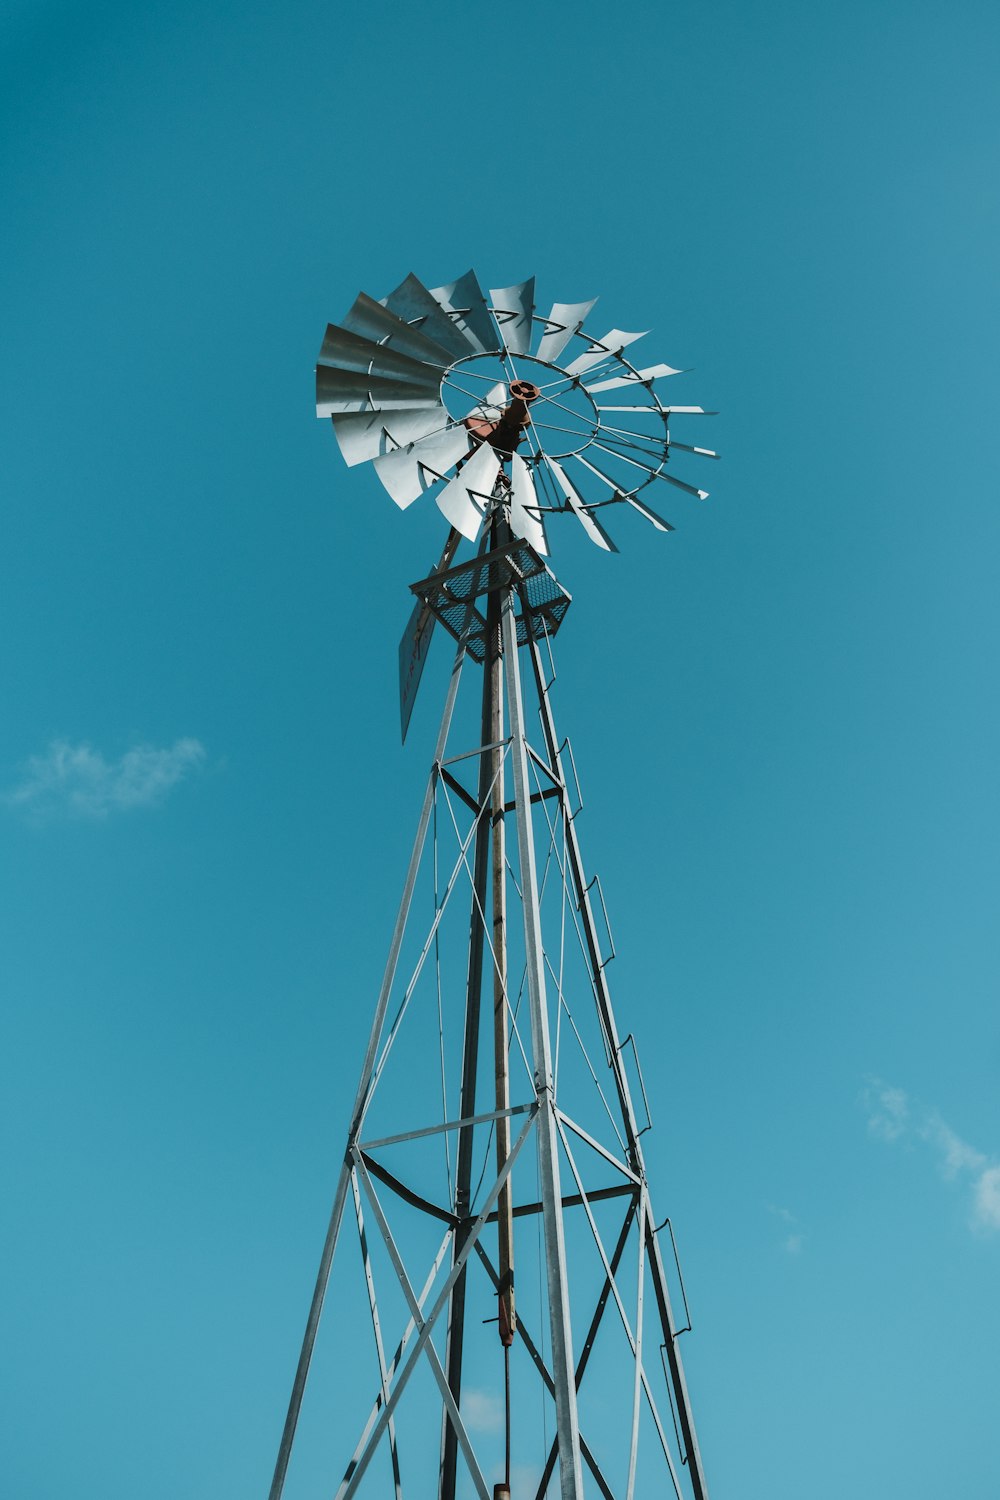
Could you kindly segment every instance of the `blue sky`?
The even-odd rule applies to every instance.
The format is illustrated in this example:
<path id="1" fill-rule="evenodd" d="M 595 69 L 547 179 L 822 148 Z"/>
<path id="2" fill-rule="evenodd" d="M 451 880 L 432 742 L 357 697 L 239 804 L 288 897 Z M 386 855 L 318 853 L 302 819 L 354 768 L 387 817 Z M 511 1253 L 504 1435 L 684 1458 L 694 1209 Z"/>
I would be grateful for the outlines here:
<path id="1" fill-rule="evenodd" d="M 988 4 L 604 6 L 550 3 L 505 14 L 451 5 L 37 4 L 8 5 L 0 90 L 6 531 L 1 557 L 4 1086 L 5 1471 L 15 1500 L 266 1493 L 356 1076 L 432 742 L 448 652 L 433 652 L 405 751 L 398 746 L 395 653 L 409 594 L 441 549 L 441 519 L 431 504 L 398 515 L 371 472 L 349 472 L 311 406 L 312 367 L 323 329 L 363 289 L 381 297 L 411 269 L 435 286 L 475 265 L 489 287 L 537 275 L 541 301 L 599 297 L 609 325 L 652 328 L 650 356 L 687 368 L 682 399 L 716 408 L 711 500 L 672 505 L 673 536 L 623 526 L 618 558 L 567 535 L 555 563 L 575 602 L 559 641 L 559 708 L 587 793 L 580 838 L 608 896 L 619 954 L 612 977 L 655 1099 L 649 1170 L 679 1235 L 695 1325 L 684 1354 L 715 1497 L 996 1496 L 1000 1475 L 995 1416 L 1000 1334 L 997 595 L 998 17 Z"/>

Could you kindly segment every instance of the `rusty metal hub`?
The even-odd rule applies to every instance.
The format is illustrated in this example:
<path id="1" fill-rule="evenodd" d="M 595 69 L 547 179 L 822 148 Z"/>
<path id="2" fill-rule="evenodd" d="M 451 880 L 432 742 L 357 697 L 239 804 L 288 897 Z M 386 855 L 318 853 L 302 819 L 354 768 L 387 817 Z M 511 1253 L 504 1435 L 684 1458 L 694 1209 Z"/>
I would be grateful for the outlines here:
<path id="1" fill-rule="evenodd" d="M 501 456 L 508 457 L 516 450 L 530 422 L 529 406 L 541 395 L 539 387 L 532 382 L 524 380 L 515 380 L 509 387 L 511 401 L 495 422 L 476 416 L 465 417 L 463 424 L 477 443 L 488 442 Z"/>

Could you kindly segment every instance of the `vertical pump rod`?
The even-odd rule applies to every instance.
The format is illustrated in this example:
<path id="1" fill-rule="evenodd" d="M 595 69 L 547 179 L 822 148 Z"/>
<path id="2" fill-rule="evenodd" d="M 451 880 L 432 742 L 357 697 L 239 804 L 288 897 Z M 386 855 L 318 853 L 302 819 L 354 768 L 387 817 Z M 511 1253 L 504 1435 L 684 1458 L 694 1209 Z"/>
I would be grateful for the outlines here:
<path id="1" fill-rule="evenodd" d="M 490 592 L 487 609 L 487 655 L 484 666 L 481 720 L 481 747 L 478 793 L 479 819 L 476 829 L 473 864 L 473 886 L 461 1090 L 461 1117 L 468 1120 L 475 1115 L 489 867 L 492 844 L 490 810 L 493 805 L 491 787 L 495 771 L 493 755 L 485 748 L 491 744 L 496 710 L 495 694 L 499 679 L 499 632 L 500 610 L 498 594 Z M 464 1348 L 467 1271 L 464 1267 L 453 1289 L 449 1305 L 445 1368 L 448 1387 L 460 1407 Z M 456 1177 L 455 1212 L 460 1221 L 455 1237 L 453 1255 L 457 1259 L 464 1248 L 472 1220 L 470 1215 L 473 1162 L 474 1127 L 468 1124 L 459 1131 Z M 445 1411 L 442 1418 L 440 1500 L 455 1500 L 458 1449 L 457 1435 Z"/>

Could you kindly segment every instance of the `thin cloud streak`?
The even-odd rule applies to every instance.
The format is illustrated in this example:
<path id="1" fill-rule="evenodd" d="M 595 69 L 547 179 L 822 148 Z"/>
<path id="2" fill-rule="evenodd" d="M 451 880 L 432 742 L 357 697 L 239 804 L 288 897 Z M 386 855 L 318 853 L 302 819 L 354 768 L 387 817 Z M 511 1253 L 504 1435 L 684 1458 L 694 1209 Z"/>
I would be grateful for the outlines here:
<path id="1" fill-rule="evenodd" d="M 201 766 L 207 752 L 197 739 L 186 737 L 163 749 L 148 745 L 135 746 L 113 762 L 106 759 L 102 753 L 85 743 L 73 744 L 64 740 L 53 740 L 44 754 L 28 759 L 23 779 L 4 795 L 6 805 L 39 820 L 61 816 L 104 820 L 111 813 L 158 805 L 184 776 Z"/>
<path id="2" fill-rule="evenodd" d="M 975 1229 L 987 1232 L 1000 1232 L 1000 1165 L 959 1136 L 936 1109 L 924 1107 L 911 1100 L 905 1091 L 873 1077 L 866 1085 L 863 1101 L 868 1117 L 869 1134 L 888 1144 L 920 1142 L 932 1150 L 944 1179 L 965 1181 L 971 1189 L 970 1222 Z"/>
<path id="3" fill-rule="evenodd" d="M 785 1227 L 788 1232 L 782 1241 L 782 1247 L 786 1253 L 795 1257 L 801 1253 L 806 1237 L 799 1227 L 799 1220 L 788 1208 L 776 1205 L 769 1204 L 768 1209 Z"/>
<path id="4" fill-rule="evenodd" d="M 484 1433 L 495 1433 L 502 1430 L 504 1423 L 504 1411 L 501 1401 L 494 1393 L 475 1388 L 470 1388 L 462 1392 L 462 1413 L 469 1430 Z"/>

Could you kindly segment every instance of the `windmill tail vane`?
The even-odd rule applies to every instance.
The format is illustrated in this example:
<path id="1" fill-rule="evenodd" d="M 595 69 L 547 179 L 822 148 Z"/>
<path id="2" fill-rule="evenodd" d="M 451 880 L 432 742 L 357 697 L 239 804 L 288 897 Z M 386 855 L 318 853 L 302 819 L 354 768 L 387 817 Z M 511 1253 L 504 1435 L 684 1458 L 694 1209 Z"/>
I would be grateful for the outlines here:
<path id="1" fill-rule="evenodd" d="M 317 368 L 317 413 L 329 417 L 347 465 L 368 462 L 401 509 L 430 492 L 450 526 L 438 565 L 410 588 L 416 601 L 400 646 L 400 710 L 404 737 L 435 623 L 455 642 L 445 701 L 349 1125 L 332 1212 L 271 1487 L 271 1499 L 334 1491 L 338 1500 L 410 1492 L 443 1500 L 643 1499 L 664 1493 L 704 1500 L 708 1494 L 680 1350 L 675 1301 L 688 1308 L 672 1226 L 654 1214 L 641 1140 L 653 1124 L 632 1028 L 622 1042 L 607 976 L 615 951 L 600 881 L 587 876 L 576 827 L 582 804 L 572 747 L 555 729 L 553 642 L 572 600 L 548 565 L 550 526 L 569 515 L 602 551 L 618 550 L 604 524 L 611 506 L 633 511 L 662 532 L 673 528 L 640 494 L 663 482 L 699 499 L 707 493 L 668 470 L 675 449 L 698 458 L 718 455 L 671 440 L 670 418 L 707 412 L 661 403 L 656 384 L 680 371 L 631 363 L 637 333 L 585 331 L 595 303 L 554 304 L 545 318 L 535 312 L 534 279 L 484 294 L 473 272 L 431 291 L 412 275 L 381 302 L 361 294 L 339 326 L 328 327 Z M 295 1441 L 310 1412 L 331 1452 Z M 474 555 L 457 561 L 462 541 L 474 544 Z"/>

